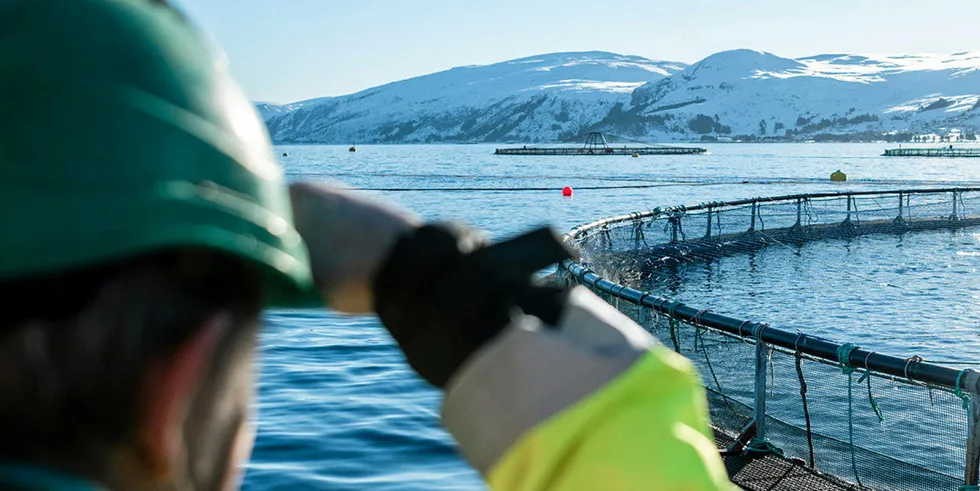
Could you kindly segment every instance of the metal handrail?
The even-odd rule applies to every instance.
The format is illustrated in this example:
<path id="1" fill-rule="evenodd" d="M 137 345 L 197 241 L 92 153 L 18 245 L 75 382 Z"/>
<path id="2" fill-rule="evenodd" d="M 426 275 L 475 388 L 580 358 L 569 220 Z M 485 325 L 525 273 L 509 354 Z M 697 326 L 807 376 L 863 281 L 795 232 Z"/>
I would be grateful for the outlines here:
<path id="1" fill-rule="evenodd" d="M 700 203 L 693 205 L 680 205 L 664 208 L 657 208 L 653 210 L 637 212 L 600 219 L 574 228 L 564 235 L 568 239 L 576 239 L 584 232 L 609 224 L 659 216 L 675 213 L 739 206 L 756 203 L 765 202 L 792 201 L 800 199 L 812 199 L 836 197 L 902 194 L 932 194 L 956 192 L 975 192 L 980 191 L 980 187 L 951 187 L 953 188 L 913 189 L 882 191 L 871 190 L 867 191 L 846 191 L 785 195 L 770 197 L 757 197 L 731 201 Z"/>

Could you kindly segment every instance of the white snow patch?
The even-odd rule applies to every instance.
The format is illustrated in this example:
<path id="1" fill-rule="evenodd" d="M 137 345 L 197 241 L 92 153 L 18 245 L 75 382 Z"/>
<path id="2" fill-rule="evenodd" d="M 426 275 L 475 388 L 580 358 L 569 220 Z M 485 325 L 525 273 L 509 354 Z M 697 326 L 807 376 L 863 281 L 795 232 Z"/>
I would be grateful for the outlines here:
<path id="1" fill-rule="evenodd" d="M 522 89 L 526 91 L 531 90 L 536 90 L 543 91 L 555 89 L 559 90 L 596 91 L 612 93 L 630 93 L 639 86 L 644 85 L 644 82 L 608 82 L 589 80 L 562 80 L 554 83 L 525 89 Z"/>

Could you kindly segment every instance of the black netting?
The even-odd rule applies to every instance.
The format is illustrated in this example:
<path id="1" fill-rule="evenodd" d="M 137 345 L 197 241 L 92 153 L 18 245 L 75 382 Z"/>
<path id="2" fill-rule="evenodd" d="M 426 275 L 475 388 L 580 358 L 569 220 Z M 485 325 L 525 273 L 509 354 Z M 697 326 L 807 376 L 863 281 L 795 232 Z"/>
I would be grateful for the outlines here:
<path id="1" fill-rule="evenodd" d="M 835 360 L 820 359 L 781 347 L 768 351 L 765 437 L 786 456 L 752 463 L 726 456 L 726 465 L 735 480 L 748 489 L 844 489 L 955 490 L 964 483 L 968 421 L 963 399 L 950 386 L 928 385 L 914 380 L 861 369 L 846 370 Z M 713 282 L 712 275 L 737 274 L 759 267 L 755 253 L 774 246 L 806 258 L 808 243 L 839 240 L 841 247 L 852 247 L 851 239 L 872 234 L 900 235 L 922 231 L 980 226 L 980 191 L 947 191 L 933 193 L 892 192 L 872 195 L 805 197 L 660 210 L 612 220 L 574 231 L 569 239 L 580 251 L 582 266 L 609 280 L 655 295 L 687 302 L 685 295 L 698 299 L 697 308 L 713 308 L 711 293 L 699 295 L 698 284 Z M 621 289 L 591 285 L 592 289 L 654 334 L 665 345 L 689 358 L 699 370 L 708 394 L 711 416 L 719 448 L 727 448 L 754 419 L 757 345 L 754 340 L 672 318 L 670 314 L 613 294 Z M 779 292 L 754 288 L 746 293 L 779 301 Z M 727 315 L 746 317 L 748 312 L 729 311 L 737 302 L 726 301 Z M 576 282 L 580 277 L 563 270 L 560 274 L 565 281 Z M 749 304 L 759 317 L 758 301 Z M 841 275 L 858 275 L 841 267 Z M 800 316 L 815 315 L 801 310 Z"/>

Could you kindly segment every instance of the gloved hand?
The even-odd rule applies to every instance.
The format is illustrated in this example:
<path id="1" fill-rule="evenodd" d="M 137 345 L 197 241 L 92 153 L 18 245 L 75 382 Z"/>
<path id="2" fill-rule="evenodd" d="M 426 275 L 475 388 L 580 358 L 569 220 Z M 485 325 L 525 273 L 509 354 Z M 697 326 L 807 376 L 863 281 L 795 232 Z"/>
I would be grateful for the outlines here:
<path id="1" fill-rule="evenodd" d="M 444 387 L 449 379 L 474 352 L 493 338 L 522 313 L 538 316 L 547 324 L 557 324 L 567 294 L 561 289 L 534 285 L 531 281 L 533 273 L 549 265 L 571 257 L 569 252 L 550 229 L 541 229 L 492 246 L 479 232 L 458 224 L 435 224 L 422 227 L 398 241 L 374 282 L 375 309 L 382 321 L 406 355 L 409 363 L 420 375 L 435 386 Z"/>

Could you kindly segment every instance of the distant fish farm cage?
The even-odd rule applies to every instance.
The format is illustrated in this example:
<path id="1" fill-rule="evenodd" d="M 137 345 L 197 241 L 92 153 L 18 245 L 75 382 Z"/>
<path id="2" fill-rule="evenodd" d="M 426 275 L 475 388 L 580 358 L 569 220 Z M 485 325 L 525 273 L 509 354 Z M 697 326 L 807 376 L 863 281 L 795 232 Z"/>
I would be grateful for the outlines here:
<path id="1" fill-rule="evenodd" d="M 677 155 L 702 154 L 707 152 L 707 148 L 697 147 L 661 146 L 613 146 L 609 144 L 601 132 L 592 132 L 588 136 L 584 145 L 580 147 L 536 147 L 502 148 L 494 150 L 496 155 L 628 155 L 636 157 L 643 155 Z"/>
<path id="2" fill-rule="evenodd" d="M 580 260 L 563 263 L 555 275 L 558 283 L 584 285 L 655 335 L 664 345 L 688 358 L 702 374 L 717 444 L 733 482 L 747 489 L 896 490 L 976 490 L 980 473 L 980 371 L 951 365 L 955 362 L 929 362 L 917 356 L 898 357 L 797 330 L 711 311 L 712 305 L 693 305 L 661 296 L 676 290 L 671 285 L 659 293 L 649 290 L 650 278 L 676 278 L 682 265 L 719 262 L 724 258 L 753 258 L 766 247 L 798 248 L 809 242 L 829 239 L 846 243 L 859 235 L 920 233 L 980 226 L 980 187 L 805 194 L 662 208 L 598 220 L 569 231 L 564 240 L 579 251 Z M 807 305 L 799 311 L 801 325 L 811 316 L 826 315 L 816 306 Z M 750 299 L 733 298 L 729 303 L 749 305 Z"/>
<path id="3" fill-rule="evenodd" d="M 980 157 L 980 148 L 956 148 L 950 146 L 948 147 L 920 148 L 908 148 L 886 149 L 883 156 L 912 157 L 970 157 L 975 158 Z"/>

